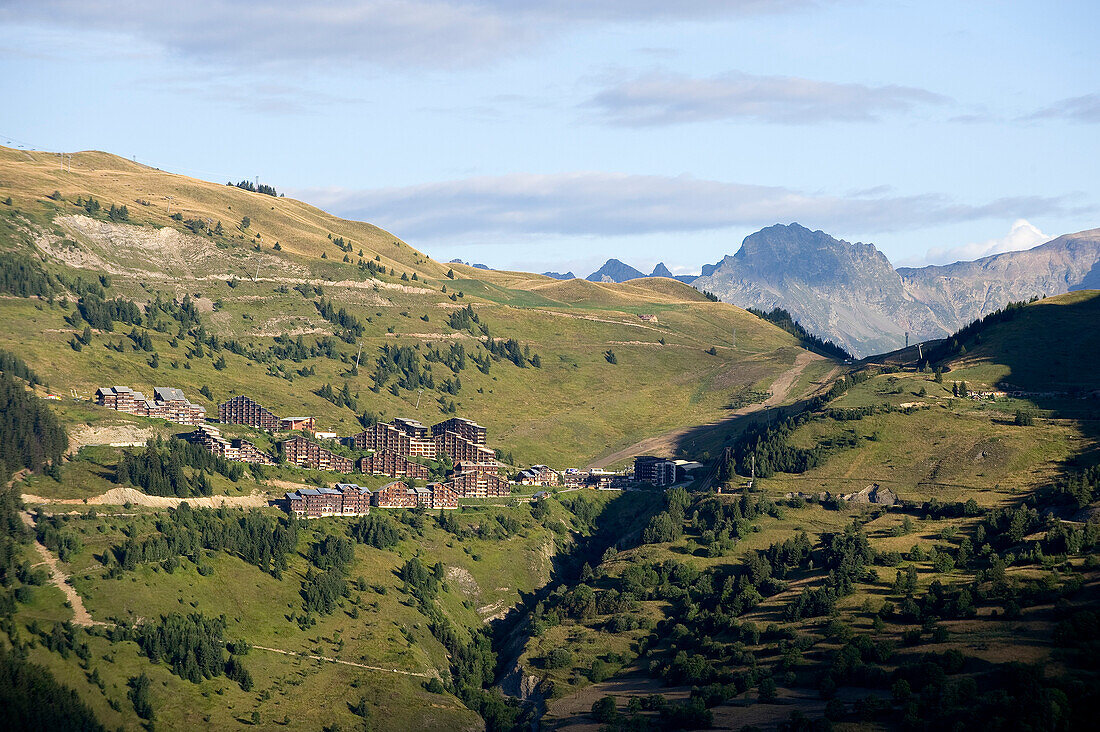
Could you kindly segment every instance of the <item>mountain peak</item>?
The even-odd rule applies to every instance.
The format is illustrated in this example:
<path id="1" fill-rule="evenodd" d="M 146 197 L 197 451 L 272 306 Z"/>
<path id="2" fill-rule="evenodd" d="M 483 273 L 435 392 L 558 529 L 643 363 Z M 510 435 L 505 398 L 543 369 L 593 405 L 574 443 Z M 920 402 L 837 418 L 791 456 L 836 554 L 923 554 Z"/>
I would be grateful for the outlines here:
<path id="1" fill-rule="evenodd" d="M 667 268 L 663 262 L 659 262 L 654 268 L 652 272 L 649 276 L 652 277 L 662 277 L 671 279 L 675 279 L 673 273 Z"/>
<path id="2" fill-rule="evenodd" d="M 834 237 L 820 230 L 813 231 L 797 223 L 786 225 L 778 224 L 765 228 L 746 237 L 734 257 L 740 269 L 747 269 L 771 278 L 794 277 L 809 282 L 841 282 L 853 286 L 865 281 L 867 277 L 892 279 L 896 276 L 890 262 L 873 244 L 860 242 L 852 243 Z M 732 264 L 724 259 L 719 268 Z"/>
<path id="3" fill-rule="evenodd" d="M 618 283 L 633 279 L 646 277 L 646 275 L 640 271 L 624 263 L 617 259 L 612 258 L 607 260 L 601 268 L 589 275 L 586 279 L 593 282 L 613 282 Z"/>
<path id="4" fill-rule="evenodd" d="M 941 337 L 1011 301 L 1074 289 L 1100 286 L 1100 230 L 1065 235 L 1030 250 L 998 254 L 974 261 L 919 268 L 893 268 L 888 259 L 872 243 L 848 242 L 795 223 L 771 225 L 746 237 L 736 254 L 702 267 L 702 277 L 692 283 L 738 306 L 766 309 L 783 306 L 810 331 L 836 342 L 858 355 L 891 350 L 904 344 L 907 335 L 916 340 Z"/>

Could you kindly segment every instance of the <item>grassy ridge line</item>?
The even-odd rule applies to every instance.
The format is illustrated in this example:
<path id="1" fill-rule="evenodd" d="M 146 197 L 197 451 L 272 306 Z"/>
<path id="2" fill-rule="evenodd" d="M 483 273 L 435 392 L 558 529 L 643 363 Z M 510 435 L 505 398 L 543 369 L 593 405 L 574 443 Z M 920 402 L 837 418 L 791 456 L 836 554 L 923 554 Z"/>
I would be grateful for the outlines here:
<path id="1" fill-rule="evenodd" d="M 350 240 L 357 251 L 360 246 L 372 256 L 378 254 L 386 265 L 432 277 L 442 277 L 447 268 L 428 259 L 393 235 L 370 224 L 337 218 L 300 201 L 288 198 L 279 198 L 158 170 L 105 153 L 93 151 L 72 154 L 72 171 L 62 172 L 56 154 L 45 152 L 24 152 L 0 146 L 0 194 L 12 196 L 15 207 L 28 211 L 57 189 L 67 199 L 92 196 L 107 204 L 127 205 L 132 220 L 140 225 L 179 226 L 169 218 L 169 209 L 188 218 L 209 218 L 233 232 L 245 215 L 252 220 L 251 233 L 262 233 L 268 249 L 278 240 L 287 254 L 315 258 L 325 250 L 330 258 L 338 251 L 327 238 L 328 233 Z M 135 203 L 138 199 L 148 201 L 149 207 Z"/>
<path id="2" fill-rule="evenodd" d="M 450 309 L 471 303 L 497 337 L 512 338 L 541 356 L 542 368 L 518 369 L 499 361 L 487 376 L 471 368 L 461 372 L 462 390 L 452 397 L 459 412 L 488 426 L 494 443 L 526 461 L 576 466 L 657 433 L 715 420 L 740 392 L 765 389 L 800 353 L 794 337 L 732 306 L 708 301 L 694 289 L 673 280 L 645 279 L 622 284 L 562 282 L 534 274 L 490 271 L 436 263 L 378 228 L 339 219 L 299 202 L 169 174 L 101 153 L 77 153 L 72 172 L 62 173 L 51 154 L 0 150 L 0 196 L 12 192 L 12 216 L 0 217 L 0 244 L 49 252 L 46 268 L 71 274 L 83 261 L 83 276 L 95 278 L 98 266 L 115 272 L 108 297 L 124 296 L 142 304 L 155 296 L 196 299 L 207 332 L 266 348 L 278 334 L 301 335 L 307 344 L 334 331 L 308 299 L 289 287 L 296 282 L 322 282 L 326 299 L 358 316 L 365 328 L 356 344 L 338 344 L 344 361 L 318 358 L 301 363 L 282 362 L 292 370 L 310 365 L 317 373 L 288 381 L 268 373 L 268 367 L 223 351 L 227 368 L 214 369 L 216 358 L 186 359 L 187 343 L 171 348 L 169 334 L 150 333 L 160 366 L 152 369 L 147 352 L 107 350 L 126 333 L 92 333 L 92 342 L 77 353 L 68 345 L 78 332 L 62 320 L 69 311 L 33 300 L 8 300 L 8 319 L 0 325 L 0 346 L 24 353 L 33 366 L 50 366 L 57 391 L 77 390 L 87 394 L 106 382 L 144 387 L 172 382 L 212 413 L 218 401 L 247 392 L 280 414 L 315 413 L 324 427 L 347 435 L 359 428 L 355 414 L 316 395 L 324 383 L 359 395 L 359 407 L 388 418 L 408 414 L 430 423 L 443 415 L 435 392 L 418 393 L 370 393 L 372 365 L 381 345 L 445 345 L 456 340 L 472 350 L 476 343 L 471 334 L 452 330 L 446 323 Z M 74 202 L 91 194 L 105 207 L 125 203 L 134 222 L 128 225 L 87 218 Z M 166 216 L 169 194 L 174 212 L 223 222 L 225 236 L 195 236 Z M 373 277 L 355 265 L 360 247 L 367 263 L 378 253 L 387 273 Z M 351 240 L 353 264 L 346 264 L 329 234 Z M 352 376 L 346 360 L 356 356 L 359 341 L 364 345 L 363 366 Z M 157 238 L 161 225 L 184 231 L 181 240 Z M 237 229 L 240 214 L 251 218 L 248 230 Z M 209 385 L 215 398 L 207 401 L 197 392 Z M 261 260 L 261 276 L 255 283 L 252 263 Z M 604 359 L 607 350 L 615 351 L 617 365 Z M 437 384 L 449 374 L 435 370 Z M 234 287 L 222 280 L 235 272 Z M 113 242 L 127 240 L 125 253 Z"/>

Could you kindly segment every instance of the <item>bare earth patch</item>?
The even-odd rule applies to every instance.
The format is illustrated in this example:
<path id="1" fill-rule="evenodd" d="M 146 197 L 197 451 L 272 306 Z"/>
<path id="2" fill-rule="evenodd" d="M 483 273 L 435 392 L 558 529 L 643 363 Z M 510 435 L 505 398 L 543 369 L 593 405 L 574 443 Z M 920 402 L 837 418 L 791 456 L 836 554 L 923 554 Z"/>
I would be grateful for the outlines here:
<path id="1" fill-rule="evenodd" d="M 477 597 L 480 593 L 480 588 L 475 579 L 469 571 L 463 567 L 459 566 L 449 566 L 446 571 L 446 578 L 449 583 L 457 585 L 463 593 L 470 597 Z"/>
<path id="2" fill-rule="evenodd" d="M 73 428 L 69 434 L 70 451 L 75 453 L 81 446 L 107 445 L 114 446 L 135 446 L 144 444 L 150 439 L 161 433 L 155 428 L 126 423 L 115 423 L 117 424 L 83 425 Z"/>
<path id="3" fill-rule="evenodd" d="M 34 545 L 36 550 L 50 569 L 51 582 L 64 593 L 74 613 L 73 624 L 81 626 L 88 626 L 100 624 L 93 620 L 83 604 L 82 598 L 68 582 L 68 577 L 62 572 L 57 558 L 41 543 L 35 540 Z M 22 521 L 33 530 L 35 526 L 34 520 L 30 514 L 24 511 L 20 513 Z"/>
<path id="4" fill-rule="evenodd" d="M 184 502 L 194 507 L 214 508 L 221 507 L 232 507 L 247 508 L 267 506 L 270 499 L 268 494 L 254 490 L 249 496 L 216 496 L 184 498 L 148 495 L 131 487 L 116 487 L 102 494 L 85 499 L 52 499 L 24 493 L 21 498 L 27 504 L 99 505 L 124 505 L 128 503 L 156 508 L 173 508 Z"/>

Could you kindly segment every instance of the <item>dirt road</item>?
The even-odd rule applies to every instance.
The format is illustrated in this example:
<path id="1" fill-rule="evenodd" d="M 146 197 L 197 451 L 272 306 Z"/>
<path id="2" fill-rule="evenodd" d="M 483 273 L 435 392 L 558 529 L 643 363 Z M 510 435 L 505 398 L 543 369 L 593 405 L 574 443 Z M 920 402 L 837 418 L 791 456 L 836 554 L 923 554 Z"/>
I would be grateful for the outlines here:
<path id="1" fill-rule="evenodd" d="M 590 464 L 588 468 L 604 468 L 637 455 L 650 454 L 672 456 L 678 442 L 691 432 L 703 427 L 718 428 L 750 414 L 783 404 L 792 396 L 799 397 L 804 395 L 790 395 L 792 388 L 807 366 L 814 361 L 825 360 L 820 355 L 805 351 L 798 354 L 792 367 L 778 376 L 771 385 L 770 395 L 764 402 L 749 405 L 730 412 L 728 416 L 713 422 L 674 429 L 659 435 L 647 438 L 627 447 L 600 458 Z M 824 380 L 828 381 L 837 373 L 835 367 Z"/>
<path id="2" fill-rule="evenodd" d="M 252 649 L 258 649 L 290 656 L 300 656 L 306 658 L 361 668 L 369 670 L 422 678 L 431 678 L 436 677 L 430 674 L 396 669 L 379 667 L 317 655 L 301 653 L 256 645 L 252 645 Z"/>
<path id="3" fill-rule="evenodd" d="M 72 608 L 74 616 L 72 621 L 74 625 L 87 626 L 104 624 L 93 620 L 83 604 L 82 598 L 68 582 L 68 577 L 61 571 L 58 558 L 36 539 L 34 545 L 37 551 L 49 568 L 51 580 L 65 595 Z M 35 525 L 33 517 L 25 511 L 19 514 L 24 523 L 34 531 Z"/>

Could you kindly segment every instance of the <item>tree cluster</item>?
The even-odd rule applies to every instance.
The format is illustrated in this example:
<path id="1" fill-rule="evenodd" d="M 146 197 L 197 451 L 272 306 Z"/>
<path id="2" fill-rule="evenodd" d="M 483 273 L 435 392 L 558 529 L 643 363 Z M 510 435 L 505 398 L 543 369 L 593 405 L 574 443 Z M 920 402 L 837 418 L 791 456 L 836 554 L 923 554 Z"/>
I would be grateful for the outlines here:
<path id="1" fill-rule="evenodd" d="M 224 509 L 194 509 L 182 502 L 179 507 L 156 519 L 156 532 L 142 539 L 131 537 L 111 550 L 107 561 L 113 559 L 121 570 L 131 570 L 141 563 L 164 561 L 184 556 L 192 558 L 197 564 L 201 562 L 202 551 L 224 551 L 279 577 L 287 565 L 287 556 L 296 550 L 298 539 L 298 521 L 293 517 L 274 518 L 258 510 L 245 511 Z"/>
<path id="2" fill-rule="evenodd" d="M 801 345 L 806 348 L 824 355 L 843 360 L 854 360 L 854 356 L 841 346 L 831 341 L 823 339 L 811 333 L 795 319 L 791 315 L 787 310 L 777 307 L 770 311 L 749 307 L 747 311 L 777 326 L 798 338 Z"/>
<path id="3" fill-rule="evenodd" d="M 144 449 L 137 453 L 125 452 L 117 465 L 115 479 L 120 484 L 128 483 L 142 488 L 145 493 L 152 495 L 186 497 L 196 495 L 209 495 L 213 492 L 208 473 L 218 473 L 236 482 L 244 476 L 244 468 L 240 463 L 232 462 L 211 453 L 195 443 L 174 438 L 166 441 L 158 437 L 150 440 Z M 185 467 L 193 468 L 191 475 L 186 474 Z"/>
<path id="4" fill-rule="evenodd" d="M 162 617 L 157 621 L 147 621 L 134 629 L 132 633 L 133 639 L 144 654 L 152 660 L 163 662 L 170 667 L 174 674 L 195 683 L 224 674 L 239 684 L 244 691 L 250 691 L 252 687 L 252 677 L 236 656 L 231 655 L 226 659 L 224 634 L 227 625 L 224 617 L 208 618 L 200 613 L 183 614 L 173 613 Z"/>

